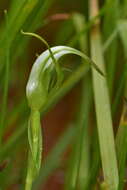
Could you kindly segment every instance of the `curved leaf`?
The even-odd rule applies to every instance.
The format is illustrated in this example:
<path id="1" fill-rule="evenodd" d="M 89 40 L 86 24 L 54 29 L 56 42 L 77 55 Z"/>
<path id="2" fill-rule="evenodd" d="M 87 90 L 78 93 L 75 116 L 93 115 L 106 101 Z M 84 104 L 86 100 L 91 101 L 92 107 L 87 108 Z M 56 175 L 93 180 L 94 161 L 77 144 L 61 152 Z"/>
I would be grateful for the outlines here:
<path id="1" fill-rule="evenodd" d="M 49 95 L 53 89 L 50 91 L 50 93 L 48 91 L 49 82 L 51 78 L 50 72 L 54 69 L 56 69 L 52 59 L 49 50 L 47 50 L 39 56 L 35 62 L 32 68 L 29 79 L 27 85 L 26 92 L 29 105 L 32 109 L 37 109 L 39 110 L 46 102 L 48 97 L 48 93 L 49 93 Z M 65 46 L 58 46 L 51 48 L 51 50 L 56 61 L 57 61 L 63 56 L 69 54 L 73 54 L 77 55 L 81 57 L 85 60 L 86 64 L 86 66 L 88 66 L 90 67 L 91 65 L 102 74 L 101 72 L 95 64 L 83 53 L 73 48 Z M 47 75 L 49 76 L 47 78 L 46 74 Z M 57 80 L 59 80 L 58 77 Z M 46 73 L 47 71 L 47 74 Z"/>

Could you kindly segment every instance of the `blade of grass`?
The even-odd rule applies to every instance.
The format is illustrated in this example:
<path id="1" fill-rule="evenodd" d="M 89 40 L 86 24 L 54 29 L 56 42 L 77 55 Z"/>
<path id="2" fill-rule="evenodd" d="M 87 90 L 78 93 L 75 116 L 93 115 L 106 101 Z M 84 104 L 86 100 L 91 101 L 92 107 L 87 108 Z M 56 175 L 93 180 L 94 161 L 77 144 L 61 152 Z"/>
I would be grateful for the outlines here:
<path id="1" fill-rule="evenodd" d="M 117 111 L 119 105 L 121 100 L 122 95 L 123 97 L 125 86 L 125 84 L 127 76 L 127 64 L 125 61 L 124 66 L 122 74 L 122 78 L 121 76 L 118 83 L 118 87 L 115 97 L 113 104 L 112 111 L 113 117 Z"/>
<path id="2" fill-rule="evenodd" d="M 108 8 L 106 13 L 104 14 L 103 27 L 103 37 L 104 41 L 107 40 L 111 33 L 115 30 L 117 26 L 117 22 L 119 17 L 119 1 L 117 0 L 114 1 L 110 0 L 106 0 L 105 3 L 106 4 Z M 107 68 L 108 82 L 109 87 L 110 91 L 110 94 L 111 98 L 112 98 L 114 82 L 115 72 L 116 72 L 117 56 L 117 51 L 118 45 L 117 38 L 115 38 L 112 42 L 106 53 Z"/>
<path id="3" fill-rule="evenodd" d="M 9 82 L 10 66 L 9 68 L 10 62 L 10 48 L 8 40 L 9 38 L 7 34 L 6 38 L 6 42 L 5 47 L 6 47 L 5 62 L 5 71 L 4 82 L 3 97 L 2 104 L 1 108 L 2 108 L 0 116 L 0 144 L 2 143 L 3 131 L 5 127 L 6 123 L 6 114 L 7 108 L 8 94 L 9 86 Z M 8 17 L 7 12 L 5 12 L 6 28 L 7 30 L 8 26 Z"/>
<path id="4" fill-rule="evenodd" d="M 90 140 L 93 139 L 88 136 L 90 135 L 89 132 L 88 128 L 89 126 L 89 117 L 92 100 L 92 96 L 91 81 L 90 77 L 87 73 L 87 76 L 83 79 L 82 83 L 81 102 L 78 121 L 77 120 L 77 125 L 79 125 L 79 137 L 78 141 L 79 145 L 78 156 L 78 161 L 77 168 L 78 166 L 77 177 L 77 188 L 81 189 L 79 190 L 92 189 L 92 187 L 96 182 L 99 166 L 100 161 L 99 156 L 99 149 L 97 141 L 97 135 L 98 134 L 94 133 L 94 139 L 93 137 L 95 144 L 94 142 L 93 153 L 93 163 L 91 167 L 90 162 Z M 76 30 L 80 33 L 85 25 L 85 21 L 82 17 L 82 15 L 74 15 L 77 17 L 74 19 Z M 86 33 L 85 34 L 85 35 L 80 37 L 79 40 L 80 47 L 83 52 L 88 52 Z"/>
<path id="5" fill-rule="evenodd" d="M 118 190 L 122 190 L 124 187 L 124 180 L 126 168 L 127 154 L 126 145 L 127 147 L 127 129 L 126 116 L 127 110 L 126 99 L 123 106 L 123 110 L 122 112 L 120 124 L 117 132 L 116 141 L 117 154 L 119 167 L 119 186 Z M 127 21 L 125 20 L 119 20 L 118 24 L 119 32 L 120 37 L 123 45 L 125 58 L 126 58 L 127 48 L 126 31 L 127 33 Z M 123 67 L 124 67 L 124 71 L 121 78 L 122 81 L 119 88 L 121 88 L 120 89 L 124 87 L 124 96 L 127 97 L 127 79 L 126 81 L 127 75 L 127 63 L 125 63 Z"/>
<path id="6" fill-rule="evenodd" d="M 92 189 L 95 187 L 95 183 L 96 185 L 98 180 L 97 178 L 99 173 L 100 165 L 101 167 L 100 153 L 99 146 L 98 135 L 96 127 L 94 130 L 93 136 L 91 137 L 92 141 L 92 153 L 91 157 L 93 158 L 92 161 L 92 163 L 89 174 L 88 183 L 86 187 L 87 190 Z"/>
<path id="7" fill-rule="evenodd" d="M 118 22 L 118 28 L 119 34 L 121 38 L 123 44 L 124 50 L 125 55 L 126 55 L 127 49 L 126 35 L 127 29 L 127 23 L 126 19 L 120 19 Z"/>
<path id="8" fill-rule="evenodd" d="M 127 145 L 127 123 L 126 119 L 127 111 L 127 106 L 125 101 L 123 108 L 123 110 L 120 123 L 117 133 L 116 140 L 116 145 L 117 155 L 119 167 L 119 186 L 118 190 L 120 190 L 124 189 L 125 181 L 126 164 L 127 158 L 127 147 L 126 149 Z"/>
<path id="9" fill-rule="evenodd" d="M 103 46 L 103 53 L 105 53 L 111 45 L 113 41 L 114 41 L 118 34 L 118 28 L 116 28 L 108 38 L 105 42 Z"/>
<path id="10" fill-rule="evenodd" d="M 121 20 L 118 22 L 119 32 L 123 46 L 124 50 L 125 58 L 127 58 L 126 54 L 127 52 L 127 42 L 126 38 L 127 26 L 127 21 L 125 20 Z M 125 81 L 125 88 L 124 95 L 127 99 L 127 81 Z M 126 71 L 127 63 L 125 63 L 125 67 L 124 65 L 125 68 L 125 72 Z M 124 86 L 124 82 L 123 80 L 123 84 Z M 126 72 L 124 73 L 126 74 Z M 125 76 L 126 79 L 126 75 Z"/>
<path id="11" fill-rule="evenodd" d="M 88 129 L 89 123 L 89 115 L 91 104 L 91 82 L 89 76 L 89 74 L 87 74 L 87 76 L 83 79 L 82 83 L 81 98 L 80 104 L 78 117 L 76 125 L 77 125 L 79 132 L 78 131 L 78 136 L 76 142 L 77 145 L 76 146 L 75 154 L 76 154 L 74 161 L 73 161 L 76 168 L 73 171 L 73 165 L 72 168 L 72 176 L 75 176 L 75 181 L 74 183 L 74 178 L 72 178 L 72 185 L 71 185 L 71 177 L 70 180 L 70 186 L 72 186 L 72 188 L 73 189 L 77 188 L 81 189 L 81 190 L 86 188 L 88 181 L 89 171 L 89 167 L 90 163 L 89 162 L 90 156 L 89 137 Z M 85 19 L 82 15 L 78 14 L 74 14 L 73 16 L 73 20 L 76 31 L 78 33 L 81 31 L 85 24 Z M 86 35 L 79 37 L 79 39 L 80 49 L 84 52 L 88 51 Z M 68 182 L 67 186 L 69 184 Z"/>
<path id="12" fill-rule="evenodd" d="M 117 110 L 118 106 L 120 102 L 120 100 L 124 92 L 125 84 L 127 73 L 127 67 L 126 60 L 125 62 L 122 67 L 123 67 L 122 70 L 122 76 L 121 76 L 117 85 L 118 86 L 117 91 L 115 94 L 115 98 L 113 104 L 112 110 L 113 116 L 114 116 Z M 123 44 L 124 50 L 125 59 L 126 59 L 127 45 L 126 40 L 127 24 L 126 20 L 119 20 L 117 24 L 117 28 L 116 30 L 121 39 Z"/>
<path id="13" fill-rule="evenodd" d="M 82 91 L 82 100 L 81 104 L 79 120 L 77 124 L 79 128 L 79 136 L 78 140 L 79 145 L 78 154 L 78 165 L 77 178 L 76 183 L 77 181 L 77 187 L 81 190 L 87 189 L 86 188 L 86 186 L 89 190 L 88 183 L 88 178 L 90 174 L 90 139 L 89 135 L 90 136 L 88 128 L 89 128 L 89 116 L 91 105 L 91 82 L 87 75 L 87 78 L 84 84 L 84 88 Z M 86 84 L 87 82 L 87 86 Z"/>
<path id="14" fill-rule="evenodd" d="M 99 138 L 100 150 L 101 154 L 101 158 L 103 170 L 105 184 L 106 184 L 109 190 L 117 190 L 119 182 L 118 172 L 117 165 L 116 155 L 114 139 L 113 128 L 111 115 L 111 111 L 109 98 L 107 85 L 105 77 L 99 76 L 97 72 L 93 70 L 92 69 L 93 79 L 93 84 L 95 103 L 96 115 Z M 99 20 L 94 26 L 91 32 L 91 36 L 90 40 L 91 44 L 91 56 L 93 60 L 97 63 L 98 67 L 102 69 L 104 72 L 104 61 L 102 51 L 101 41 L 99 27 Z M 90 3 L 90 14 L 91 16 L 95 16 L 97 14 L 98 10 L 98 2 L 95 0 L 91 0 Z"/>
<path id="15" fill-rule="evenodd" d="M 78 165 L 77 160 L 78 156 L 77 152 L 78 154 L 78 149 L 77 142 L 76 144 L 74 139 L 72 144 L 73 144 L 71 155 L 69 157 L 68 162 L 67 169 L 66 173 L 65 178 L 64 190 L 74 190 L 76 185 L 77 173 L 77 163 Z"/>

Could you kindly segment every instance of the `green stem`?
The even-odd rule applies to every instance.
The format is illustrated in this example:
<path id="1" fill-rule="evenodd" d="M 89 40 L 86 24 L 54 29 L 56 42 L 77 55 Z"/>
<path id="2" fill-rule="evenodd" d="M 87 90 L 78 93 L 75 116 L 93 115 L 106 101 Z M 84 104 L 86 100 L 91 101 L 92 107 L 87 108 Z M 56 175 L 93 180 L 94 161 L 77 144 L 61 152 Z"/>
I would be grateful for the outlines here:
<path id="1" fill-rule="evenodd" d="M 34 178 L 38 175 L 40 168 L 41 164 L 42 146 L 42 138 L 41 131 L 40 116 L 40 112 L 37 110 L 31 110 L 30 121 L 29 120 L 28 131 L 28 137 L 30 148 L 28 162 L 28 167 L 26 181 L 25 190 L 29 190 L 31 189 Z"/>
<path id="2" fill-rule="evenodd" d="M 26 179 L 25 190 L 31 190 L 33 181 L 34 176 L 33 178 L 33 170 L 35 169 L 33 159 L 31 159 L 32 157 L 32 155 L 30 151 L 29 150 L 28 162 L 28 166 L 27 175 Z"/>

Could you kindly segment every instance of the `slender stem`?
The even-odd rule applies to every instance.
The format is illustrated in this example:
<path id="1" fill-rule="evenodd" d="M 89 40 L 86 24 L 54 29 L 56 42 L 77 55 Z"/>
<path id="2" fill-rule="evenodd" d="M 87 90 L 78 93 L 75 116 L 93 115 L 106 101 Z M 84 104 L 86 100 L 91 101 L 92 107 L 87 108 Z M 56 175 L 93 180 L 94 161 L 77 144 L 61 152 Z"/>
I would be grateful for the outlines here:
<path id="1" fill-rule="evenodd" d="M 41 164 L 42 146 L 42 138 L 41 131 L 40 116 L 40 112 L 37 110 L 31 110 L 30 121 L 29 119 L 28 130 L 28 138 L 30 147 L 28 161 L 28 167 L 26 181 L 25 190 L 31 190 L 32 184 L 34 179 L 39 173 L 40 168 Z"/>
<path id="2" fill-rule="evenodd" d="M 26 182 L 25 186 L 25 190 L 31 190 L 32 189 L 33 177 L 34 179 L 33 174 L 33 170 L 35 169 L 34 162 L 32 158 L 31 150 L 30 152 L 29 150 L 28 160 L 28 164 L 27 168 L 28 166 L 27 173 Z"/>

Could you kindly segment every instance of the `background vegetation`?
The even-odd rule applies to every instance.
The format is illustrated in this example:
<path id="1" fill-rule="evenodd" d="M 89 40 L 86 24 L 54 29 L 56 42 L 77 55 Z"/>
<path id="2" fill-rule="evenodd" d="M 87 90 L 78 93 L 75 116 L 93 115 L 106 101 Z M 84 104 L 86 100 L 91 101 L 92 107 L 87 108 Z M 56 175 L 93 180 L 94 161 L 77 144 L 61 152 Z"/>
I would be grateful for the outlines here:
<path id="1" fill-rule="evenodd" d="M 72 190 L 91 190 L 95 189 L 116 190 L 122 190 L 126 188 L 126 168 L 127 146 L 127 125 L 126 121 L 127 109 L 127 86 L 126 82 L 127 72 L 126 56 L 127 52 L 127 0 L 59 0 L 1 0 L 0 5 L 0 88 L 0 174 L 0 186 L 1 190 L 9 190 L 24 189 L 26 175 L 28 151 L 29 148 L 27 136 L 27 124 L 30 111 L 26 99 L 25 91 L 28 78 L 31 68 L 37 56 L 47 48 L 37 39 L 22 35 L 21 30 L 31 32 L 36 32 L 41 36 L 52 46 L 64 45 L 76 48 L 80 50 L 90 57 L 96 64 L 103 74 L 92 68 L 85 74 L 83 64 L 83 60 L 75 56 L 70 55 L 60 60 L 64 68 L 65 78 L 68 82 L 68 88 L 64 83 L 57 97 L 55 94 L 42 111 L 42 118 L 44 145 L 44 149 L 42 165 L 40 172 L 33 185 L 33 189 L 55 190 L 59 189 Z M 78 76 L 75 72 L 80 73 Z"/>

